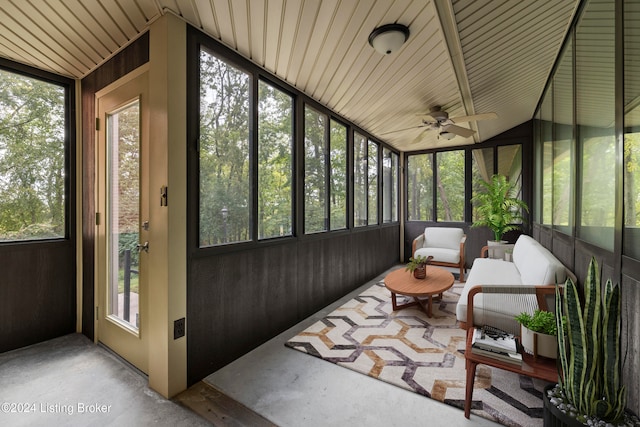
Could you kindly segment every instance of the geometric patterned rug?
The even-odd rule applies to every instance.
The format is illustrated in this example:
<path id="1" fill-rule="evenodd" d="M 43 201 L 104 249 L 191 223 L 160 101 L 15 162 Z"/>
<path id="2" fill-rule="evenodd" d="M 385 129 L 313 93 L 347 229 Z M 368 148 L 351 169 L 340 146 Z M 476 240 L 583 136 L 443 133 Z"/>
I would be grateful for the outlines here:
<path id="1" fill-rule="evenodd" d="M 463 409 L 465 389 L 465 332 L 457 326 L 455 307 L 463 286 L 458 282 L 444 294 L 442 300 L 433 303 L 433 317 L 429 318 L 421 311 L 413 307 L 393 312 L 390 292 L 379 282 L 286 342 L 286 346 L 336 364 L 456 407 Z M 546 382 L 478 364 L 473 397 L 472 413 L 490 419 L 507 426 L 520 427 L 538 427 L 543 425 L 542 392 Z M 398 302 L 403 303 L 402 296 L 398 295 Z"/>

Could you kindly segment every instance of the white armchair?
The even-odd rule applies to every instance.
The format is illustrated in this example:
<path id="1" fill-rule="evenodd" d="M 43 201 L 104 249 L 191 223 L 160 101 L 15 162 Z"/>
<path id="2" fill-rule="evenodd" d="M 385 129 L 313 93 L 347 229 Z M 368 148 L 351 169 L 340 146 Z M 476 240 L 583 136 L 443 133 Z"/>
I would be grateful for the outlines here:
<path id="1" fill-rule="evenodd" d="M 466 236 L 461 228 L 438 227 L 426 227 L 424 232 L 414 239 L 412 247 L 412 257 L 423 256 L 425 257 L 434 256 L 430 264 L 440 266 L 459 268 L 461 282 L 465 282 L 465 252 L 464 248 Z"/>

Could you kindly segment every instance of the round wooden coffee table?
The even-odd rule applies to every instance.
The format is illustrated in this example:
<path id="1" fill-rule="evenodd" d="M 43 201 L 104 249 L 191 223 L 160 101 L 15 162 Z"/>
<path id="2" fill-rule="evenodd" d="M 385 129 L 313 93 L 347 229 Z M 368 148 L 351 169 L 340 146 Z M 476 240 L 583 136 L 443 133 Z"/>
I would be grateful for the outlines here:
<path id="1" fill-rule="evenodd" d="M 429 265 L 428 264 L 425 279 L 416 279 L 411 272 L 407 271 L 403 268 L 390 272 L 384 279 L 385 286 L 391 292 L 393 311 L 417 305 L 426 313 L 428 317 L 432 317 L 432 301 L 437 294 L 442 299 L 442 293 L 452 287 L 454 281 L 454 277 L 452 273 L 444 269 Z M 413 297 L 415 301 L 400 305 L 397 303 L 396 294 Z M 422 301 L 420 298 L 426 298 Z"/>

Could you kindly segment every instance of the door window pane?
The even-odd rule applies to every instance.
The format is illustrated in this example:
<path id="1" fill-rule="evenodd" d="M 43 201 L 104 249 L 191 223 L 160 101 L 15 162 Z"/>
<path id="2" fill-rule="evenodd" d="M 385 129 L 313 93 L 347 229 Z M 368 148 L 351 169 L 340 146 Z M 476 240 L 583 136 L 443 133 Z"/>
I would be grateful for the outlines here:
<path id="1" fill-rule="evenodd" d="M 421 221 L 433 221 L 433 168 L 432 163 L 433 155 L 429 154 L 407 156 L 407 180 L 408 184 L 407 195 L 407 216 L 408 220 Z"/>
<path id="2" fill-rule="evenodd" d="M 356 133 L 354 135 L 354 220 L 354 226 L 358 227 L 367 225 L 367 178 L 368 174 L 367 163 L 367 139 L 363 136 Z"/>
<path id="3" fill-rule="evenodd" d="M 330 230 L 344 229 L 347 227 L 347 130 L 345 126 L 331 119 L 330 126 L 330 166 L 329 170 L 330 178 Z"/>
<path id="4" fill-rule="evenodd" d="M 249 121 L 250 79 L 248 75 L 203 50 L 200 56 L 200 136 L 199 147 L 200 185 L 199 227 L 200 247 L 250 240 L 251 236 L 250 231 L 250 199 Z"/>
<path id="5" fill-rule="evenodd" d="M 292 97 L 262 81 L 258 85 L 259 104 L 258 109 L 258 239 L 292 235 L 293 209 L 292 202 L 293 152 L 293 101 Z"/>
<path id="6" fill-rule="evenodd" d="M 305 195 L 305 233 L 310 233 L 319 232 L 327 230 L 326 211 L 326 164 L 325 131 L 327 123 L 326 116 L 307 106 L 305 110 L 305 179 L 304 183 Z"/>
<path id="7" fill-rule="evenodd" d="M 60 86 L 0 69 L 0 242 L 58 238 L 65 237 L 65 205 L 67 197 L 65 159 L 66 115 L 66 89 Z"/>
<path id="8" fill-rule="evenodd" d="M 464 150 L 457 150 L 455 151 L 439 152 L 436 157 L 437 167 L 436 183 L 437 191 L 437 221 L 450 222 L 460 222 L 464 221 L 465 198 L 465 154 Z"/>
<path id="9" fill-rule="evenodd" d="M 109 233 L 109 304 L 109 314 L 125 323 L 130 327 L 137 330 L 139 326 L 138 310 L 139 280 L 139 270 L 138 265 L 139 253 L 136 246 L 139 242 L 140 206 L 140 116 L 139 101 L 135 102 L 107 116 L 107 125 L 106 132 L 108 155 L 107 167 L 108 171 L 109 215 L 107 220 Z"/>

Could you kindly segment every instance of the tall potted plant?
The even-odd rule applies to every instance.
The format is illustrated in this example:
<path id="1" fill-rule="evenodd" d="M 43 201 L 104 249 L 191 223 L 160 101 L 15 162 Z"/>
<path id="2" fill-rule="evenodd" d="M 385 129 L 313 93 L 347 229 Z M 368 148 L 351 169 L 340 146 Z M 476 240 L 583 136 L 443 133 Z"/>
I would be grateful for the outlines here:
<path id="1" fill-rule="evenodd" d="M 506 232 L 520 228 L 520 224 L 523 220 L 522 211 L 528 211 L 528 205 L 517 197 L 515 184 L 507 180 L 506 176 L 499 174 L 494 174 L 489 182 L 483 180 L 479 181 L 484 191 L 477 194 L 470 200 L 476 207 L 476 211 L 477 219 L 473 222 L 472 227 L 487 227 L 493 232 L 495 241 L 501 242 L 503 236 Z"/>
<path id="2" fill-rule="evenodd" d="M 562 374 L 556 386 L 550 385 L 544 390 L 544 426 L 583 425 L 581 424 L 598 425 L 602 420 L 609 425 L 637 425 L 638 420 L 625 412 L 626 398 L 626 390 L 621 379 L 620 318 L 621 311 L 620 288 L 612 285 L 611 280 L 607 281 L 602 295 L 597 262 L 592 257 L 584 286 L 584 306 L 582 306 L 577 288 L 571 279 L 566 280 L 563 295 L 556 286 L 556 313 L 563 312 L 566 320 L 563 324 L 560 316 L 556 316 L 558 335 L 558 351 Z"/>

